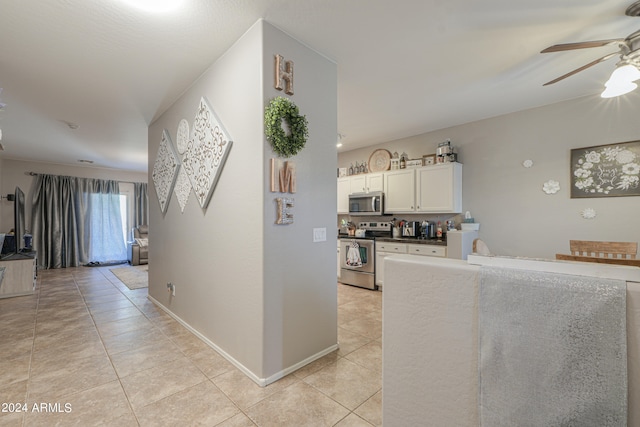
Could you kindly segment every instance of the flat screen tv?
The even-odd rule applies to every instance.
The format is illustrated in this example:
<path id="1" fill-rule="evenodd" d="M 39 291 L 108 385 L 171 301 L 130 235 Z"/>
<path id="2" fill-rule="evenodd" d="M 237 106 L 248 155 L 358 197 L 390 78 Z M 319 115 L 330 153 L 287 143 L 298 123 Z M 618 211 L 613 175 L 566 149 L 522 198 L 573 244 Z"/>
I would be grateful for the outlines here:
<path id="1" fill-rule="evenodd" d="M 16 253 L 21 252 L 25 246 L 25 241 L 24 236 L 26 232 L 25 211 L 25 196 L 22 190 L 17 186 L 15 190 L 14 211 L 14 230 Z"/>
<path id="2" fill-rule="evenodd" d="M 26 232 L 25 209 L 25 196 L 22 190 L 17 186 L 13 195 L 9 194 L 7 199 L 14 202 L 14 225 L 12 233 L 2 234 L 0 237 L 4 237 L 4 242 L 0 243 L 1 247 L 1 254 L 3 259 L 20 254 L 24 254 L 26 256 L 30 256 L 27 252 L 31 252 L 31 248 L 25 248 L 26 244 L 24 237 Z"/>

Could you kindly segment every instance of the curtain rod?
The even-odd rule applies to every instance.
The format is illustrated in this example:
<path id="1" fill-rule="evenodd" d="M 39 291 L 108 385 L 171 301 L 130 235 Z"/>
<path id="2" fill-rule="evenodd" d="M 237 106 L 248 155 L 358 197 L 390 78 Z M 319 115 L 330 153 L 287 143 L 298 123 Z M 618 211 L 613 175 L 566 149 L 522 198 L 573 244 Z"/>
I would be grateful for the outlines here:
<path id="1" fill-rule="evenodd" d="M 37 173 L 32 171 L 29 171 L 25 172 L 25 174 L 30 176 L 45 175 L 54 175 L 52 174 Z M 113 180 L 121 183 L 130 183 L 134 184 L 139 183 L 146 183 L 144 182 L 137 182 L 129 181 Z M 62 176 L 60 175 L 55 175 L 58 176 Z M 81 178 L 79 177 L 74 177 L 77 178 Z"/>

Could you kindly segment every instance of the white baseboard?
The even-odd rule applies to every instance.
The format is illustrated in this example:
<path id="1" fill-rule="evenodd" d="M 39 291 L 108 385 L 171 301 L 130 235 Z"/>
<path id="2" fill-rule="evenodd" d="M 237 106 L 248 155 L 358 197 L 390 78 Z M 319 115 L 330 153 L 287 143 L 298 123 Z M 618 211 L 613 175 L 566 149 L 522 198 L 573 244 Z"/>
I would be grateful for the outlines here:
<path id="1" fill-rule="evenodd" d="M 147 298 L 178 322 L 212 348 L 241 371 L 259 386 L 264 387 L 278 380 L 308 364 L 338 349 L 339 345 L 335 344 L 291 366 L 276 373 L 267 378 L 261 378 L 256 375 L 250 370 L 237 360 L 199 332 L 153 297 L 148 294 Z"/>
<path id="2" fill-rule="evenodd" d="M 270 384 L 301 368 L 314 361 L 332 352 L 337 350 L 339 347 L 338 343 L 331 346 L 291 366 L 265 379 L 264 380 L 266 385 Z"/>

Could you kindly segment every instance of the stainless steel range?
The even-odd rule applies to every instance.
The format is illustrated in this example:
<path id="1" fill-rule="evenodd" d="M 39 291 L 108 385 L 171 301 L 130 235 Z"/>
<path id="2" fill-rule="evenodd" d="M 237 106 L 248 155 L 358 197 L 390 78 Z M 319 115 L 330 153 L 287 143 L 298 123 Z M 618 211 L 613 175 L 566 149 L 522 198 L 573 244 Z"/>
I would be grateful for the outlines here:
<path id="1" fill-rule="evenodd" d="M 340 265 L 341 269 L 340 274 L 340 282 L 342 283 L 374 290 L 378 288 L 375 282 L 375 237 L 391 237 L 391 226 L 390 222 L 360 222 L 358 228 L 365 231 L 365 237 L 340 237 Z"/>

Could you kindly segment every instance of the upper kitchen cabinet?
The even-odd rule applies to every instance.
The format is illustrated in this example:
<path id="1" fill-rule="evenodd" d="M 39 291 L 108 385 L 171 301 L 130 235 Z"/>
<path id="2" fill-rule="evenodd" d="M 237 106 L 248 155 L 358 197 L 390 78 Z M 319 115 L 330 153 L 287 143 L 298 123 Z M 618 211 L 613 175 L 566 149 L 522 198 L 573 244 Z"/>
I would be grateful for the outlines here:
<path id="1" fill-rule="evenodd" d="M 462 164 L 458 163 L 445 163 L 422 168 L 416 170 L 416 211 L 423 213 L 458 213 L 462 211 Z"/>
<path id="2" fill-rule="evenodd" d="M 370 173 L 338 178 L 337 183 L 337 199 L 338 214 L 347 214 L 349 210 L 348 201 L 348 194 L 376 192 L 382 192 L 384 188 L 384 173 Z"/>
<path id="3" fill-rule="evenodd" d="M 356 175 L 351 176 L 351 184 L 350 188 L 351 190 L 351 194 L 356 193 L 366 193 L 379 191 L 382 192 L 384 187 L 384 177 L 383 173 L 373 173 L 369 174 Z"/>
<path id="4" fill-rule="evenodd" d="M 348 214 L 349 210 L 349 202 L 348 197 L 350 193 L 350 181 L 351 183 L 350 177 L 342 177 L 337 179 L 337 210 L 338 214 Z"/>
<path id="5" fill-rule="evenodd" d="M 460 213 L 462 208 L 462 165 L 458 163 L 446 163 L 414 169 L 406 169 L 385 173 L 385 213 L 393 214 L 400 213 Z"/>
<path id="6" fill-rule="evenodd" d="M 356 175 L 339 178 L 337 182 L 338 214 L 348 214 L 349 208 L 349 194 L 383 191 L 385 199 L 384 212 L 390 214 L 415 213 L 460 213 L 462 209 L 462 163 L 444 163 L 413 169 L 403 169 L 379 173 Z"/>
<path id="7" fill-rule="evenodd" d="M 415 169 L 403 169 L 386 173 L 384 175 L 385 201 L 384 209 L 386 213 L 402 213 L 415 212 L 415 186 Z"/>

